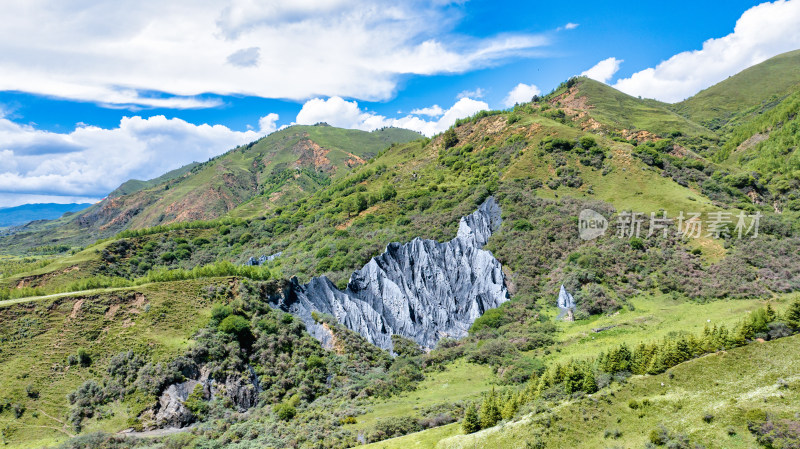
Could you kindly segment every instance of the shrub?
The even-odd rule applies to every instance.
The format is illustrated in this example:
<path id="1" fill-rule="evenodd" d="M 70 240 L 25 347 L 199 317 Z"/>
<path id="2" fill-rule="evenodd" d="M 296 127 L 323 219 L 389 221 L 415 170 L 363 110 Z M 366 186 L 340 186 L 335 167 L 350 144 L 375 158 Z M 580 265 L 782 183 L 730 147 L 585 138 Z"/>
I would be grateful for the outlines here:
<path id="1" fill-rule="evenodd" d="M 76 430 L 80 430 L 83 418 L 91 418 L 95 413 L 98 407 L 105 403 L 107 399 L 101 386 L 95 380 L 86 380 L 78 389 L 67 396 L 69 402 L 73 407 L 70 416 L 70 421 Z"/>
<path id="2" fill-rule="evenodd" d="M 453 128 L 452 127 L 443 133 L 442 138 L 442 142 L 445 149 L 451 148 L 458 144 L 459 140 Z"/>
<path id="3" fill-rule="evenodd" d="M 232 308 L 229 306 L 221 304 L 216 304 L 212 306 L 211 313 L 212 320 L 217 323 L 219 323 L 232 314 Z"/>
<path id="4" fill-rule="evenodd" d="M 580 138 L 579 142 L 582 148 L 586 149 L 590 149 L 595 146 L 596 146 L 596 140 L 591 136 L 587 135 Z"/>
<path id="5" fill-rule="evenodd" d="M 370 443 L 401 436 L 416 432 L 423 430 L 421 424 L 416 418 L 410 417 L 391 417 L 382 419 L 375 424 L 371 431 L 368 431 L 366 439 Z"/>
<path id="6" fill-rule="evenodd" d="M 323 367 L 325 366 L 325 362 L 323 358 L 316 355 L 310 355 L 306 363 L 307 367 L 310 369 L 314 369 L 318 368 Z"/>
<path id="7" fill-rule="evenodd" d="M 274 411 L 276 415 L 280 420 L 287 421 L 291 420 L 296 415 L 296 411 L 295 407 L 287 403 L 282 403 L 275 406 Z"/>
<path id="8" fill-rule="evenodd" d="M 25 389 L 26 393 L 27 396 L 32 399 L 38 399 L 40 394 L 38 389 L 33 385 L 29 384 L 30 385 L 27 385 Z"/>
<path id="9" fill-rule="evenodd" d="M 239 335 L 241 335 L 246 332 L 249 331 L 250 327 L 249 321 L 245 318 L 241 316 L 237 315 L 230 315 L 221 321 L 219 325 L 219 330 L 224 333 Z"/>
<path id="10" fill-rule="evenodd" d="M 88 352 L 83 348 L 79 348 L 77 351 L 77 360 L 79 364 L 83 367 L 87 367 L 91 365 L 92 361 L 92 360 Z"/>
<path id="11" fill-rule="evenodd" d="M 209 407 L 204 397 L 204 388 L 203 384 L 198 383 L 189 395 L 184 403 L 187 408 L 197 419 L 202 420 L 208 412 Z"/>
<path id="12" fill-rule="evenodd" d="M 23 416 L 26 409 L 24 405 L 17 403 L 16 403 L 12 406 L 15 418 L 19 419 Z"/>

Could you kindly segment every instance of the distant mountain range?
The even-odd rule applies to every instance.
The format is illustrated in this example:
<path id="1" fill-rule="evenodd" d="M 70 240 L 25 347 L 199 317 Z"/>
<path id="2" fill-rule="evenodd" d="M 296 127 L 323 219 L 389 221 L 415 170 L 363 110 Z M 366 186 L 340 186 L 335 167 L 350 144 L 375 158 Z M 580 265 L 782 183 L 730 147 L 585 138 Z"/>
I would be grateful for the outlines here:
<path id="1" fill-rule="evenodd" d="M 0 208 L 0 228 L 20 225 L 37 220 L 50 220 L 59 218 L 66 213 L 74 213 L 90 207 L 92 203 L 73 203 L 67 204 L 45 203 L 27 204 L 19 206 L 4 208 Z"/>

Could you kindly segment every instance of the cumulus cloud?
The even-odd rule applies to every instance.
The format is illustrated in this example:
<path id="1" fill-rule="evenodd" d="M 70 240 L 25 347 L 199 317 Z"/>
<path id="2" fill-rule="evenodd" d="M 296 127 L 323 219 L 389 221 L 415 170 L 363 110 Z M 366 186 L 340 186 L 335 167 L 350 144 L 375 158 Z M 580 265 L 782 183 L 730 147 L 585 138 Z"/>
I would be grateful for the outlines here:
<path id="1" fill-rule="evenodd" d="M 653 68 L 649 68 L 635 73 L 629 78 L 618 80 L 614 87 L 631 95 L 653 98 L 669 102 L 676 102 L 689 97 L 701 90 L 723 80 L 729 76 L 778 54 L 800 48 L 800 1 L 796 0 L 781 0 L 770 3 L 765 3 L 755 6 L 744 12 L 738 20 L 732 33 L 720 38 L 710 39 L 704 42 L 701 50 L 688 51 L 677 54 Z"/>
<path id="2" fill-rule="evenodd" d="M 568 22 L 568 23 L 561 27 L 559 27 L 556 29 L 557 31 L 568 30 L 572 30 L 578 27 L 580 25 L 579 24 L 571 22 Z"/>
<path id="3" fill-rule="evenodd" d="M 586 76 L 599 82 L 606 83 L 617 73 L 623 60 L 612 57 L 600 61 L 594 66 L 587 70 L 581 73 L 582 76 Z"/>
<path id="4" fill-rule="evenodd" d="M 465 90 L 457 94 L 457 99 L 468 98 L 479 99 L 484 97 L 485 91 L 481 88 L 477 88 L 474 90 Z"/>
<path id="5" fill-rule="evenodd" d="M 296 124 L 315 124 L 321 122 L 325 122 L 333 126 L 369 131 L 380 128 L 390 126 L 415 130 L 427 136 L 431 136 L 445 130 L 454 124 L 457 119 L 470 116 L 482 110 L 489 110 L 487 103 L 469 98 L 461 98 L 452 107 L 445 111 L 441 110 L 441 117 L 437 120 L 425 120 L 413 115 L 409 115 L 398 118 L 390 118 L 368 111 L 362 110 L 356 101 L 348 101 L 338 97 L 332 97 L 327 99 L 316 98 L 308 101 L 304 104 L 296 119 Z"/>
<path id="6" fill-rule="evenodd" d="M 226 0 L 219 2 L 140 0 L 122 0 L 115 2 L 88 2 L 77 0 L 4 0 L 0 24 L 0 90 L 13 90 L 109 105 L 136 105 L 177 108 L 195 108 L 219 105 L 219 100 L 203 98 L 204 94 L 241 95 L 302 100 L 317 96 L 338 96 L 368 100 L 384 100 L 392 96 L 402 76 L 459 73 L 493 64 L 513 56 L 528 55 L 533 49 L 549 44 L 545 35 L 509 33 L 477 38 L 453 32 L 461 15 L 454 11 L 452 2 L 413 0 L 406 2 L 359 0 L 279 0 L 262 3 L 250 0 Z M 161 93 L 154 97 L 145 92 Z"/>
<path id="7" fill-rule="evenodd" d="M 70 133 L 52 133 L 0 118 L 0 192 L 0 204 L 22 204 L 22 199 L 53 202 L 70 202 L 75 198 L 91 199 L 104 196 L 123 182 L 131 178 L 150 179 L 192 161 L 203 161 L 220 154 L 237 145 L 250 142 L 276 129 L 277 114 L 270 114 L 261 118 L 259 131 L 235 131 L 221 125 L 195 125 L 177 118 L 169 119 L 163 116 L 141 117 L 124 117 L 116 128 L 106 129 L 93 126 L 80 126 Z M 63 196 L 61 201 L 53 200 Z"/>
<path id="8" fill-rule="evenodd" d="M 437 117 L 443 115 L 444 111 L 439 105 L 434 105 L 430 107 L 411 110 L 411 114 L 416 115 L 423 115 L 433 117 Z"/>
<path id="9" fill-rule="evenodd" d="M 230 64 L 241 67 L 250 67 L 257 66 L 260 58 L 260 47 L 251 47 L 244 49 L 238 50 L 227 57 L 227 60 Z"/>
<path id="10" fill-rule="evenodd" d="M 511 107 L 516 104 L 530 102 L 533 96 L 538 95 L 542 92 L 540 90 L 536 85 L 520 83 L 513 88 L 503 100 L 503 104 L 507 107 Z"/>

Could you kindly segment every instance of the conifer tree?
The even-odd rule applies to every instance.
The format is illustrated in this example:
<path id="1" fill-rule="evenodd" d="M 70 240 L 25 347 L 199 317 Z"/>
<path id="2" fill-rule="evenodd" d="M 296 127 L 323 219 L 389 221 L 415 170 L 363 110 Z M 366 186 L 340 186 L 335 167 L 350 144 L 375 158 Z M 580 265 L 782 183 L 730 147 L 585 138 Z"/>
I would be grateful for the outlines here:
<path id="1" fill-rule="evenodd" d="M 786 312 L 784 319 L 787 325 L 791 328 L 796 330 L 796 329 L 800 328 L 800 300 L 795 300 L 789 307 Z"/>
<path id="2" fill-rule="evenodd" d="M 501 414 L 503 419 L 506 420 L 513 418 L 517 411 L 518 407 L 517 399 L 514 395 L 510 395 L 505 401 Z"/>
<path id="3" fill-rule="evenodd" d="M 484 400 L 480 409 L 480 422 L 481 428 L 487 428 L 495 426 L 501 420 L 501 414 L 498 407 L 496 394 L 493 388 L 488 396 Z"/>
<path id="4" fill-rule="evenodd" d="M 462 427 L 465 433 L 468 434 L 476 432 L 481 429 L 481 425 L 477 410 L 475 404 L 470 404 L 467 408 L 465 414 L 462 424 Z"/>
<path id="5" fill-rule="evenodd" d="M 584 392 L 589 393 L 594 393 L 598 391 L 598 386 L 593 372 L 589 364 L 584 364 L 582 372 L 582 383 L 581 388 Z"/>

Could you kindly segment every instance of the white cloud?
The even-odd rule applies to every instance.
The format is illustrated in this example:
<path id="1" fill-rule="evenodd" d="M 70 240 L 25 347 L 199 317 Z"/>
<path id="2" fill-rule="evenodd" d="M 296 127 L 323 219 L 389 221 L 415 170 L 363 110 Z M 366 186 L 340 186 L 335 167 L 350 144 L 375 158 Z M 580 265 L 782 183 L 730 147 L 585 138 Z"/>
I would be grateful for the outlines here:
<path id="1" fill-rule="evenodd" d="M 411 114 L 416 115 L 424 115 L 432 117 L 437 117 L 443 115 L 444 111 L 439 105 L 434 105 L 430 107 L 411 110 Z"/>
<path id="2" fill-rule="evenodd" d="M 561 27 L 559 27 L 555 30 L 558 31 L 567 30 L 571 30 L 576 29 L 579 25 L 579 24 L 571 22 L 568 22 L 568 23 Z"/>
<path id="3" fill-rule="evenodd" d="M 260 133 L 263 135 L 269 134 L 277 130 L 277 126 L 276 123 L 279 118 L 279 115 L 275 113 L 269 113 L 268 115 L 260 118 L 259 123 Z"/>
<path id="4" fill-rule="evenodd" d="M 689 97 L 701 90 L 723 80 L 729 76 L 778 54 L 800 48 L 800 0 L 780 0 L 770 3 L 762 3 L 744 12 L 737 22 L 733 32 L 723 37 L 705 41 L 701 49 L 677 54 L 653 68 L 649 68 L 633 74 L 630 78 L 618 80 L 614 87 L 631 95 L 653 98 L 669 102 L 676 102 Z"/>
<path id="5" fill-rule="evenodd" d="M 117 128 L 107 129 L 91 126 L 81 126 L 69 133 L 52 133 L 0 118 L 0 200 L 0 204 L 20 203 L 21 199 L 44 198 L 54 202 L 52 197 L 79 197 L 91 199 L 104 196 L 123 182 L 131 178 L 150 179 L 192 161 L 203 161 L 220 154 L 237 145 L 247 143 L 275 130 L 278 114 L 269 114 L 259 120 L 260 130 L 254 131 L 238 132 L 221 125 L 194 125 L 178 118 L 168 119 L 163 116 L 154 116 L 146 119 L 136 116 L 123 118 Z"/>
<path id="6" fill-rule="evenodd" d="M 586 76 L 599 82 L 606 83 L 617 73 L 623 60 L 611 57 L 600 61 L 593 67 L 581 73 L 582 76 Z"/>
<path id="7" fill-rule="evenodd" d="M 308 101 L 304 104 L 296 119 L 296 124 L 315 124 L 321 122 L 325 122 L 333 126 L 369 131 L 388 126 L 399 127 L 417 131 L 427 136 L 431 136 L 445 130 L 454 124 L 457 119 L 470 116 L 482 110 L 489 110 L 489 104 L 469 98 L 461 98 L 450 108 L 442 113 L 438 120 L 425 120 L 412 115 L 396 118 L 390 118 L 367 111 L 362 110 L 356 101 L 347 101 L 339 97 L 332 97 L 328 99 L 316 98 Z"/>
<path id="8" fill-rule="evenodd" d="M 474 90 L 465 90 L 456 95 L 456 99 L 468 98 L 479 99 L 484 97 L 485 91 L 481 88 L 477 88 Z"/>
<path id="9" fill-rule="evenodd" d="M 0 90 L 13 90 L 110 105 L 138 105 L 177 108 L 194 108 L 218 105 L 220 100 L 208 99 L 205 94 L 235 94 L 274 98 L 303 99 L 318 96 L 339 96 L 369 100 L 384 100 L 393 96 L 399 79 L 404 76 L 462 72 L 493 64 L 508 57 L 529 55 L 531 50 L 549 43 L 543 35 L 506 33 L 478 39 L 453 32 L 462 15 L 446 1 L 430 2 L 415 0 L 404 2 L 356 0 L 282 0 L 261 3 L 253 0 L 197 1 L 121 0 L 114 2 L 89 2 L 78 0 L 5 0 L 0 18 Z M 147 96 L 145 92 L 160 92 L 168 95 Z"/>
<path id="10" fill-rule="evenodd" d="M 516 104 L 530 102 L 533 96 L 538 95 L 541 93 L 540 89 L 535 85 L 531 84 L 529 85 L 522 83 L 520 83 L 513 88 L 503 100 L 503 104 L 507 107 L 511 107 Z"/>

